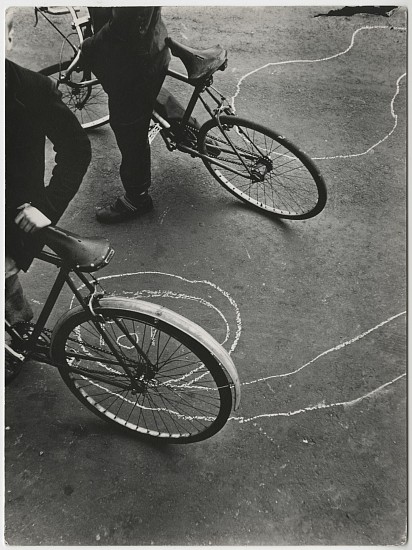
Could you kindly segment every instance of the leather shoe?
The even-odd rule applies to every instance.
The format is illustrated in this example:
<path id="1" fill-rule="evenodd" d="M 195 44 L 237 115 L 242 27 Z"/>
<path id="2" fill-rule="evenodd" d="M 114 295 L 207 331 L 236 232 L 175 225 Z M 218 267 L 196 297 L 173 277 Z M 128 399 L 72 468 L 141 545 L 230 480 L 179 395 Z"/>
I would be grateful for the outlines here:
<path id="1" fill-rule="evenodd" d="M 121 197 L 117 198 L 114 204 L 106 206 L 97 210 L 96 213 L 96 217 L 99 222 L 107 224 L 114 224 L 136 218 L 153 210 L 153 203 L 150 195 L 146 195 L 138 205 L 130 206 L 126 205 Z"/>

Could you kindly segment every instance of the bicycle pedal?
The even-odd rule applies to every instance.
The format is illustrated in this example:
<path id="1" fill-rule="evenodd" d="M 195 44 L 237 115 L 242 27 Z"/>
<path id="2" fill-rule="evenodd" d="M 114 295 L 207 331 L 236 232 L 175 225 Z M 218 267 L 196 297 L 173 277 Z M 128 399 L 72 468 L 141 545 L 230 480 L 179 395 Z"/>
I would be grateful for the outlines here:
<path id="1" fill-rule="evenodd" d="M 152 142 L 158 134 L 162 129 L 162 126 L 158 123 L 155 124 L 155 125 L 151 127 L 148 135 L 149 143 L 150 145 Z"/>
<path id="2" fill-rule="evenodd" d="M 5 343 L 5 348 L 7 352 L 8 352 L 14 357 L 20 361 L 24 363 L 25 359 L 24 355 L 21 354 L 12 349 L 9 345 Z"/>

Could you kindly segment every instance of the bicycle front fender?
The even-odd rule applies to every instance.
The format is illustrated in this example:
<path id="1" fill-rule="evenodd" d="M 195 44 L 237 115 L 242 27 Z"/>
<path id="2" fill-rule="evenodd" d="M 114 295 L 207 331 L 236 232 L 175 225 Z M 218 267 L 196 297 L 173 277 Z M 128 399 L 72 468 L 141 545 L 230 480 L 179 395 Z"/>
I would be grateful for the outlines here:
<path id="1" fill-rule="evenodd" d="M 177 313 L 162 306 L 141 300 L 113 296 L 100 299 L 98 304 L 93 308 L 96 314 L 106 308 L 128 311 L 134 311 L 151 317 L 156 320 L 165 322 L 173 326 L 200 343 L 205 347 L 218 362 L 225 372 L 230 380 L 232 384 L 234 396 L 234 410 L 237 410 L 240 404 L 240 397 L 241 393 L 239 377 L 235 366 L 229 354 L 208 332 L 198 325 Z M 84 310 L 83 306 L 77 306 L 63 315 L 56 324 L 51 337 L 51 353 L 53 358 L 53 344 L 55 336 L 64 324 L 75 315 Z"/>

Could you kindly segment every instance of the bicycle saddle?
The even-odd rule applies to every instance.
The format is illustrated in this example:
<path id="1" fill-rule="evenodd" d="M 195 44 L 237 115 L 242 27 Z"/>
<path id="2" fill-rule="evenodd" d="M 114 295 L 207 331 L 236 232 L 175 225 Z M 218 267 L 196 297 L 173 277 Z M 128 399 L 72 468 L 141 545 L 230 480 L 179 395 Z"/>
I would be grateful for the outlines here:
<path id="1" fill-rule="evenodd" d="M 62 259 L 63 263 L 67 264 L 82 271 L 91 272 L 96 271 L 109 263 L 114 253 L 108 240 L 104 238 L 84 238 L 55 226 L 49 226 L 42 230 L 42 234 L 43 242 Z"/>
<path id="2" fill-rule="evenodd" d="M 199 50 L 180 44 L 168 36 L 165 40 L 166 45 L 170 48 L 172 54 L 181 59 L 187 71 L 188 75 L 190 81 L 195 81 L 210 76 L 217 70 L 225 70 L 227 63 L 227 50 L 223 49 L 220 45 L 204 50 Z"/>

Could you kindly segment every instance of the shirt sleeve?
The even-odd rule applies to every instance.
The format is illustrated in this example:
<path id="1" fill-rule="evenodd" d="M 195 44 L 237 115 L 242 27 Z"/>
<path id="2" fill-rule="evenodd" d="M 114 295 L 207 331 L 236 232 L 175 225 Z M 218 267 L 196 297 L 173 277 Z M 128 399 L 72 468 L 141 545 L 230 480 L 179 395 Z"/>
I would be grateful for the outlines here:
<path id="1" fill-rule="evenodd" d="M 45 198 L 46 204 L 39 207 L 45 215 L 49 217 L 53 223 L 57 222 L 78 190 L 90 163 L 91 157 L 91 148 L 89 138 L 74 114 L 70 110 L 60 99 L 61 94 L 56 88 L 51 86 L 44 100 L 39 103 L 40 118 L 44 133 L 52 142 L 55 153 L 54 166 L 49 184 L 46 188 Z"/>

